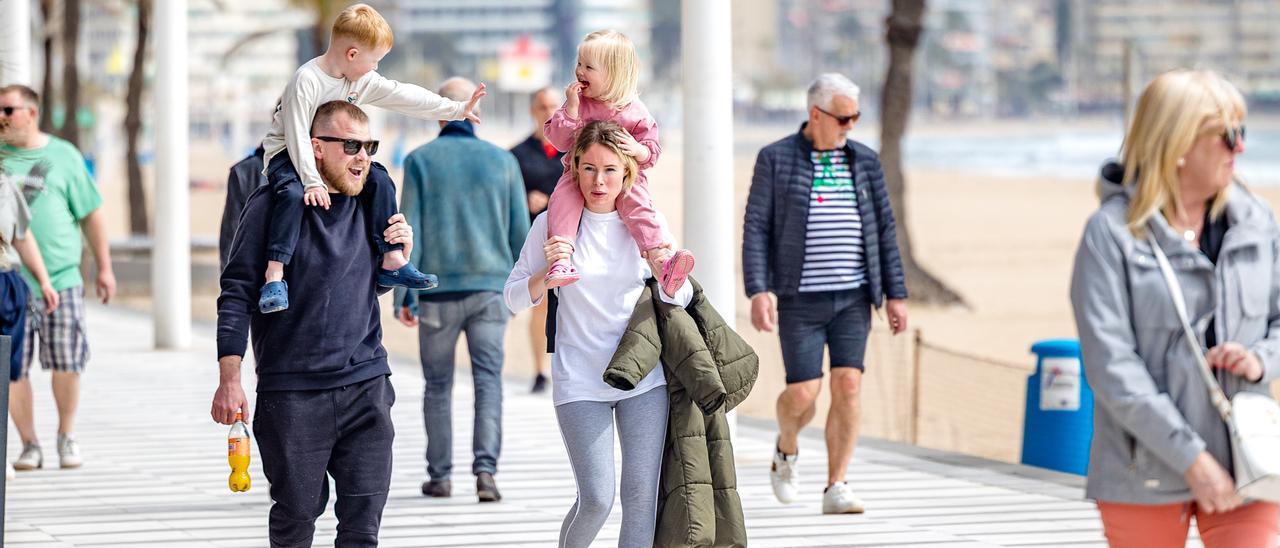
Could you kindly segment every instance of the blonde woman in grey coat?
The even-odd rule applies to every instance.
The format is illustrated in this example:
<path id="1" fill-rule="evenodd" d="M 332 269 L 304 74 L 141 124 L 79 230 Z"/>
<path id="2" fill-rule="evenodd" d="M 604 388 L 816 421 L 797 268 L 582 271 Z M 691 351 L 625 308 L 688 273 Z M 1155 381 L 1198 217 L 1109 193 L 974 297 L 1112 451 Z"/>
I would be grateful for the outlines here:
<path id="1" fill-rule="evenodd" d="M 1280 377 L 1280 232 L 1269 207 L 1234 178 L 1234 158 L 1244 152 L 1245 101 L 1233 86 L 1211 71 L 1176 70 L 1158 76 L 1144 90 L 1122 147 L 1122 164 L 1104 166 L 1100 184 L 1101 207 L 1089 220 L 1076 256 L 1070 291 L 1088 380 L 1095 393 L 1096 407 L 1086 496 L 1097 501 L 1107 539 L 1113 547 L 1184 547 L 1192 516 L 1207 547 L 1277 546 L 1280 508 L 1274 503 L 1242 501 L 1235 493 L 1228 429 L 1211 403 L 1208 389 L 1186 344 L 1178 315 L 1146 234 L 1151 233 L 1172 264 L 1208 360 L 1228 397 L 1242 390 L 1267 394 L 1270 381 Z"/>

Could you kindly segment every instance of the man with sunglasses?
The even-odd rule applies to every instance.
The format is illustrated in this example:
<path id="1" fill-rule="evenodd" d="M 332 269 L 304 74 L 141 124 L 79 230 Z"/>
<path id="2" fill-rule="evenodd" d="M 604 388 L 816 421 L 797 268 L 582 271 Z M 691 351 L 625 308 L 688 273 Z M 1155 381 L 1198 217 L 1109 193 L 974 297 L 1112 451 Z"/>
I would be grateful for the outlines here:
<path id="1" fill-rule="evenodd" d="M 105 215 L 101 210 L 102 199 L 79 151 L 71 143 L 39 131 L 38 124 L 40 104 L 38 94 L 27 86 L 11 85 L 0 89 L 0 117 L 6 122 L 0 136 L 0 147 L 5 173 L 19 184 L 31 211 L 30 230 L 36 240 L 53 288 L 59 294 L 59 305 L 49 314 L 34 298 L 41 295 L 40 286 L 25 267 L 21 273 L 32 289 L 33 301 L 26 319 L 21 377 L 11 384 L 10 412 L 23 443 L 23 451 L 13 466 L 20 471 L 43 467 L 45 458 L 35 431 L 33 395 L 29 374 L 38 350 L 41 369 L 52 370 L 52 388 L 59 416 L 57 435 L 58 466 L 73 469 L 83 462 L 73 430 L 80 392 L 80 377 L 89 358 L 84 302 L 84 283 L 80 272 L 83 238 L 87 240 L 95 258 L 97 295 L 105 305 L 113 297 L 116 284 L 109 253 Z"/>
<path id="2" fill-rule="evenodd" d="M 502 424 L 502 375 L 505 331 L 510 315 L 502 297 L 503 288 L 524 243 L 529 224 L 525 188 L 517 160 L 510 152 L 478 138 L 470 121 L 441 122 L 439 138 L 410 152 L 406 159 L 401 211 L 420 233 L 411 262 L 421 269 L 439 274 L 440 288 L 415 295 L 397 287 L 395 297 L 400 321 L 407 327 L 418 327 L 421 364 L 425 382 L 423 412 L 427 438 L 426 456 L 428 480 L 422 484 L 422 494 L 432 497 L 449 497 L 452 493 L 451 475 L 453 462 L 452 395 L 455 367 L 455 350 L 460 334 L 466 335 L 474 384 L 473 459 L 470 472 L 476 477 L 476 494 L 480 502 L 498 501 L 501 497 L 494 479 L 501 448 Z M 476 84 L 455 76 L 442 84 L 438 94 L 447 98 L 470 97 Z"/>
<path id="3" fill-rule="evenodd" d="M 860 395 L 871 309 L 886 305 L 889 327 L 895 335 L 906 330 L 906 287 L 896 239 L 895 224 L 877 153 L 846 136 L 860 116 L 858 87 L 841 74 L 820 74 L 808 90 L 808 118 L 798 132 L 761 149 L 756 163 L 745 215 L 743 243 L 743 267 L 746 291 L 752 302 L 752 323 L 757 330 L 779 332 L 787 385 L 777 403 L 778 436 L 770 477 L 775 496 L 785 504 L 797 499 L 798 483 L 798 432 L 814 417 L 821 384 L 824 346 L 830 354 L 831 403 L 826 422 L 827 480 L 823 498 L 824 514 L 862 513 L 865 507 L 844 481 L 859 433 Z"/>
<path id="4" fill-rule="evenodd" d="M 250 409 L 240 379 L 241 362 L 251 333 L 256 363 L 257 395 L 253 425 L 273 503 L 268 517 L 271 546 L 311 546 L 315 520 L 324 512 L 329 497 L 327 476 L 334 478 L 337 494 L 337 546 L 375 546 L 390 482 L 393 432 L 390 410 L 395 398 L 382 337 L 378 293 L 388 291 L 375 285 L 381 254 L 368 236 L 367 180 L 371 170 L 386 170 L 368 155 L 378 147 L 369 135 L 368 118 L 359 107 L 341 100 L 320 105 L 311 127 L 311 152 L 329 195 L 330 208 L 307 207 L 299 221 L 300 230 L 290 272 L 293 292 L 303 297 L 287 310 L 267 315 L 257 308 L 258 290 L 267 259 L 269 224 L 275 200 L 282 199 L 264 185 L 252 194 L 244 208 L 221 279 L 222 292 L 218 299 L 218 351 L 220 382 L 212 401 L 211 416 L 219 423 L 231 425 L 238 410 L 248 418 Z M 412 252 L 412 230 L 400 214 L 379 221 L 386 242 L 402 244 L 406 252 Z"/>

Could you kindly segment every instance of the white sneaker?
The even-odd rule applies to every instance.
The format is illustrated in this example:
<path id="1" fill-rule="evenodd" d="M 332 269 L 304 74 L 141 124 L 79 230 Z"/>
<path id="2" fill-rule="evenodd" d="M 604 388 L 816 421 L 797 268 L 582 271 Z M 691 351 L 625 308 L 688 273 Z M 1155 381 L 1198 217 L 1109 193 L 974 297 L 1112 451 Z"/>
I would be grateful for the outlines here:
<path id="1" fill-rule="evenodd" d="M 76 468 L 81 466 L 83 461 L 77 442 L 69 435 L 59 434 L 58 439 L 58 450 L 61 468 Z"/>
<path id="2" fill-rule="evenodd" d="M 41 449 L 39 445 L 34 443 L 26 443 L 19 457 L 13 464 L 13 468 L 16 470 L 26 471 L 41 468 L 43 464 L 43 457 Z"/>
<path id="3" fill-rule="evenodd" d="M 864 503 L 853 495 L 846 482 L 840 482 L 825 488 L 823 499 L 823 514 L 859 514 L 865 511 Z"/>
<path id="4" fill-rule="evenodd" d="M 799 490 L 799 482 L 797 462 L 798 454 L 792 455 L 784 455 L 775 447 L 770 474 L 770 479 L 773 491 L 778 501 L 784 504 L 790 504 L 795 500 Z"/>

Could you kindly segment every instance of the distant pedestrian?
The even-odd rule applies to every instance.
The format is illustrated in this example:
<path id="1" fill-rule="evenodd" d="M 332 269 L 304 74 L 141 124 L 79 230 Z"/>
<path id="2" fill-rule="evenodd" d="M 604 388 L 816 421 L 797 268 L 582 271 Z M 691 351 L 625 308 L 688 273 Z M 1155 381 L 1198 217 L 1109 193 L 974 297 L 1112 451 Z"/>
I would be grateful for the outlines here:
<path id="1" fill-rule="evenodd" d="M 44 311 L 49 299 L 39 303 L 37 295 L 45 285 L 26 269 L 22 274 L 31 290 L 31 302 L 24 335 L 22 370 L 18 381 L 11 383 L 9 411 L 25 448 L 13 465 L 20 470 L 43 467 L 44 457 L 35 430 L 33 394 L 29 374 L 38 353 L 41 369 L 52 370 L 52 389 L 59 417 L 57 444 L 60 468 L 77 468 L 84 462 L 74 432 L 80 393 L 80 376 L 90 359 L 84 303 L 84 282 L 80 273 L 83 239 L 87 239 L 96 263 L 96 295 L 106 305 L 114 296 L 116 284 L 107 241 L 106 216 L 101 207 L 102 198 L 79 151 L 71 143 L 39 131 L 38 124 L 40 103 L 38 94 L 26 86 L 12 85 L 0 89 L 0 115 L 7 120 L 7 127 L 0 135 L 0 155 L 4 156 L 4 169 L 10 181 L 20 185 L 31 211 L 30 232 L 36 237 L 49 281 L 58 293 L 56 309 Z"/>
<path id="2" fill-rule="evenodd" d="M 418 327 L 422 370 L 425 379 L 423 415 L 427 436 L 426 456 L 428 480 L 421 485 L 424 496 L 451 497 L 453 458 L 452 394 L 455 371 L 455 350 L 460 334 L 466 335 L 474 387 L 473 461 L 470 471 L 476 476 L 477 496 L 482 503 L 501 499 L 495 480 L 502 439 L 502 376 L 505 328 L 511 315 L 502 304 L 501 291 L 529 227 L 525 192 L 516 159 L 509 152 L 478 138 L 470 120 L 442 122 L 439 138 L 410 152 L 405 161 L 405 178 L 401 209 L 410 223 L 420 227 L 412 262 L 421 269 L 438 273 L 440 288 L 414 296 L 399 288 L 393 301 L 399 305 L 399 320 L 408 327 Z M 472 97 L 477 85 L 457 76 L 444 82 L 438 92 L 447 99 Z"/>
<path id="3" fill-rule="evenodd" d="M 265 150 L 260 144 L 253 153 L 239 161 L 230 169 L 228 177 L 225 202 L 220 225 L 219 238 L 219 249 L 220 269 L 225 268 L 238 221 L 249 196 L 259 187 L 267 184 L 267 178 L 263 175 Z"/>
<path id="4" fill-rule="evenodd" d="M 842 75 L 831 73 L 818 76 L 808 90 L 808 120 L 792 135 L 765 147 L 758 155 L 745 213 L 742 258 L 745 288 L 752 302 L 752 322 L 757 330 L 772 331 L 778 325 L 787 385 L 777 402 L 779 433 L 770 475 L 775 496 L 783 503 L 793 502 L 798 494 L 798 433 L 813 417 L 822 382 L 823 348 L 830 352 L 831 402 L 825 426 L 828 471 L 823 499 L 824 514 L 862 513 L 864 506 L 844 480 L 856 446 L 861 420 L 860 397 L 872 308 L 885 306 L 890 329 L 896 336 L 907 328 L 907 290 L 896 238 L 895 222 L 877 153 L 846 136 L 860 116 L 858 87 Z"/>
<path id="5" fill-rule="evenodd" d="M 1210 396 L 1209 387 L 1191 351 L 1156 253 L 1166 254 L 1207 362 L 1228 399 L 1241 391 L 1270 396 L 1269 386 L 1280 377 L 1280 228 L 1269 205 L 1236 180 L 1234 160 L 1245 151 L 1245 101 L 1237 89 L 1212 71 L 1175 70 L 1156 77 L 1142 92 L 1121 147 L 1122 163 L 1104 165 L 1099 183 L 1102 205 L 1088 220 L 1076 254 L 1070 292 L 1087 379 L 1097 400 L 1085 495 L 1096 501 L 1110 546 L 1156 548 L 1185 546 L 1192 515 L 1206 547 L 1276 546 L 1280 525 L 1280 506 L 1272 502 L 1244 501 L 1236 492 L 1230 435 Z"/>
<path id="6" fill-rule="evenodd" d="M 10 382 L 18 380 L 23 372 L 23 354 L 29 293 L 27 284 L 18 272 L 17 267 L 20 261 L 39 282 L 44 304 L 43 311 L 48 314 L 57 308 L 59 296 L 49 279 L 35 239 L 28 230 L 31 219 L 30 211 L 16 182 L 4 174 L 4 153 L 0 150 L 0 334 L 10 338 L 9 370 L 8 375 Z M 0 136 L 8 127 L 7 116 L 0 116 Z M 14 469 L 6 457 L 6 473 L 10 478 Z"/>
<path id="7" fill-rule="evenodd" d="M 533 134 L 510 150 L 519 164 L 525 187 L 531 220 L 546 209 L 549 198 L 564 170 L 562 160 L 564 153 L 556 149 L 544 133 L 544 125 L 559 106 L 554 88 L 546 87 L 532 94 L 530 112 L 535 124 Z M 546 330 L 547 306 L 545 301 L 533 308 L 530 323 L 530 336 L 535 375 L 532 393 L 540 393 L 545 391 L 548 379 L 547 375 Z"/>

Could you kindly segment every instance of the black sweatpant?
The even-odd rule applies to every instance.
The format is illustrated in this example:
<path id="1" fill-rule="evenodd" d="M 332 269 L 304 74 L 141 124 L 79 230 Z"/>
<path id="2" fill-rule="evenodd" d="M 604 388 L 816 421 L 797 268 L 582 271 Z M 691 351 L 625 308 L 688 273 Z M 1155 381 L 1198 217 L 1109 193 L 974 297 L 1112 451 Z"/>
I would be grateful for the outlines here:
<path id="1" fill-rule="evenodd" d="M 334 478 L 337 495 L 335 510 L 338 521 L 335 545 L 340 548 L 377 546 L 381 516 L 387 499 L 392 467 L 392 444 L 394 433 L 390 412 L 396 396 L 386 375 L 334 389 L 269 392 L 258 393 L 253 425 L 273 503 L 269 513 L 269 544 L 274 548 L 311 546 L 317 518 L 324 513 L 329 497 L 326 474 Z"/>
<path id="2" fill-rule="evenodd" d="M 269 183 L 275 195 L 268 233 L 268 259 L 289 265 L 297 244 L 305 205 L 303 201 L 304 189 L 298 173 L 287 151 L 282 151 L 272 158 L 267 173 Z M 388 244 L 382 235 L 388 226 L 387 220 L 397 213 L 395 184 L 382 164 L 373 161 L 368 171 L 365 184 L 359 196 L 367 220 L 370 242 L 380 255 L 392 250 L 403 250 L 403 244 Z"/>

